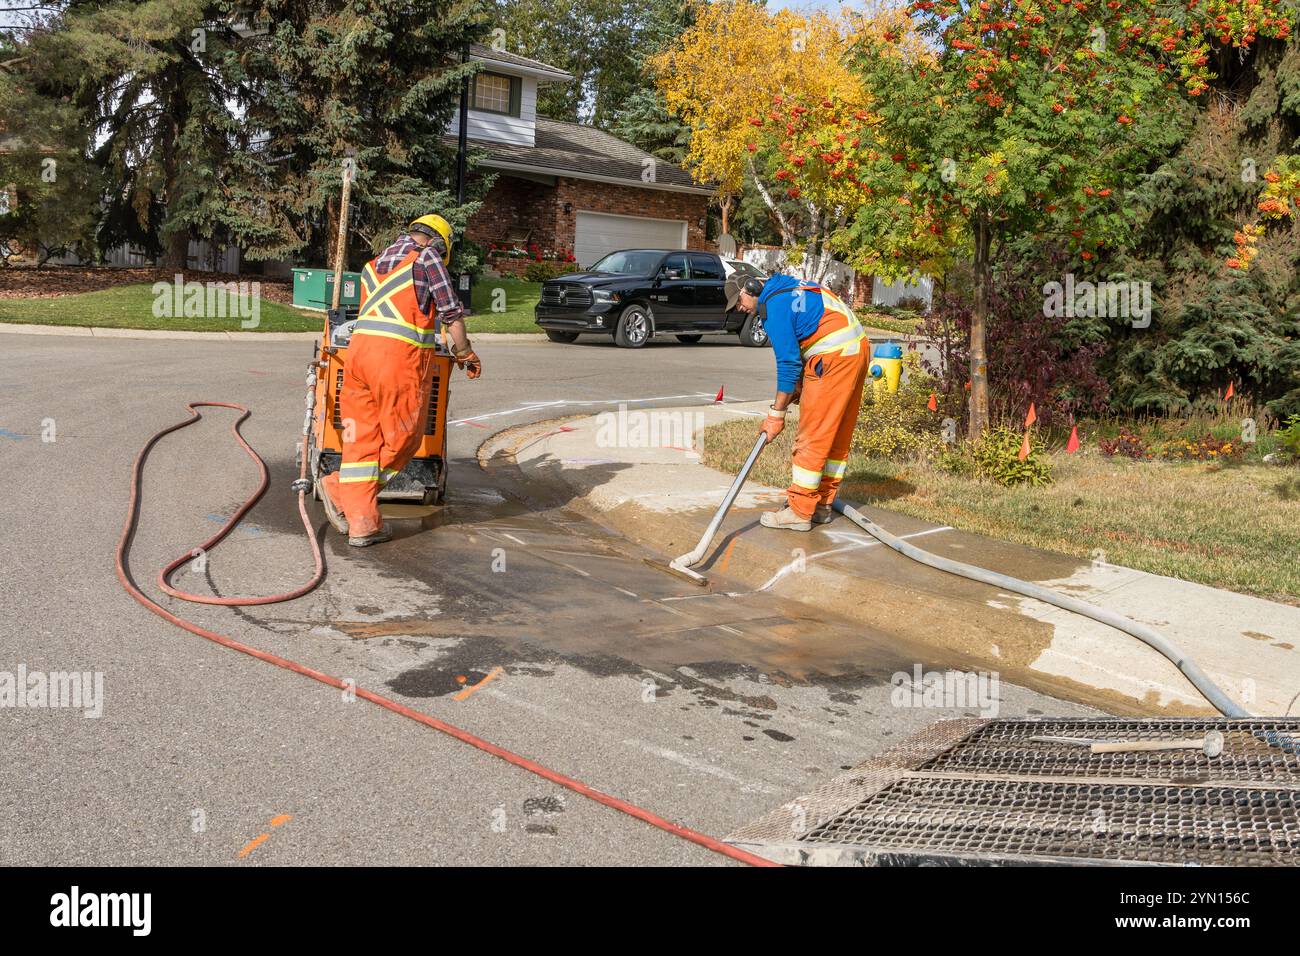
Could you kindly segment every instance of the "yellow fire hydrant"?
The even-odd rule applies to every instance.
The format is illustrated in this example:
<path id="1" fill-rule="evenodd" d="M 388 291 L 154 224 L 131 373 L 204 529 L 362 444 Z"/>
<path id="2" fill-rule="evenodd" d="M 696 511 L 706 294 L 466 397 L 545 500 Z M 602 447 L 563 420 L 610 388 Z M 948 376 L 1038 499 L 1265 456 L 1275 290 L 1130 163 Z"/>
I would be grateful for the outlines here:
<path id="1" fill-rule="evenodd" d="M 874 346 L 868 373 L 873 380 L 872 385 L 873 391 L 877 399 L 883 393 L 893 394 L 897 392 L 900 384 L 903 352 L 902 346 L 895 342 L 889 341 Z"/>

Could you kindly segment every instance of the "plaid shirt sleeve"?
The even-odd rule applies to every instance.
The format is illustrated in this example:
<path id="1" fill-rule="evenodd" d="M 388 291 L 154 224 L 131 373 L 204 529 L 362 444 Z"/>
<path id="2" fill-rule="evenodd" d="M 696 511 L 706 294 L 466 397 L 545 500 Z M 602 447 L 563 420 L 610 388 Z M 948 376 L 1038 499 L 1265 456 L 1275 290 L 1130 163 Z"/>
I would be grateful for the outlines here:
<path id="1" fill-rule="evenodd" d="M 450 323 L 463 318 L 464 312 L 461 300 L 454 290 L 452 280 L 441 258 L 435 250 L 426 247 L 416 261 L 414 270 L 417 293 L 421 309 L 428 315 L 434 308 L 441 323 Z"/>
<path id="2" fill-rule="evenodd" d="M 419 308 L 427 315 L 435 308 L 438 316 L 444 323 L 455 321 L 463 317 L 463 307 L 453 288 L 452 281 L 438 253 L 430 247 L 425 247 L 420 253 L 413 266 L 413 277 Z M 376 259 L 376 272 L 382 276 L 390 272 L 412 251 L 419 249 L 408 233 L 401 236 Z"/>

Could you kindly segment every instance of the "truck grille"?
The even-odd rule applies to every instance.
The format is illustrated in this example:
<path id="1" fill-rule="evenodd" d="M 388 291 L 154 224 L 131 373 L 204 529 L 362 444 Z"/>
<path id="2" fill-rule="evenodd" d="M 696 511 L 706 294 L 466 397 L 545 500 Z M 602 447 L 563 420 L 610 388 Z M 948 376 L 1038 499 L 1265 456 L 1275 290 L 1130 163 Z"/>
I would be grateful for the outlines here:
<path id="1" fill-rule="evenodd" d="M 543 287 L 540 299 L 542 304 L 552 306 L 586 307 L 592 304 L 592 295 L 590 289 L 584 286 L 572 283 L 547 283 Z"/>
<path id="2" fill-rule="evenodd" d="M 780 862 L 810 865 L 914 865 L 924 863 L 1109 863 L 1155 865 L 1300 865 L 1300 719 L 1213 719 L 1134 719 L 958 720 L 941 722 L 728 836 L 727 841 Z M 1223 754 L 1211 759 L 1198 750 L 1092 754 L 1088 747 L 1028 739 L 1041 736 L 1127 741 L 1202 737 L 1210 729 L 1224 734 Z"/>

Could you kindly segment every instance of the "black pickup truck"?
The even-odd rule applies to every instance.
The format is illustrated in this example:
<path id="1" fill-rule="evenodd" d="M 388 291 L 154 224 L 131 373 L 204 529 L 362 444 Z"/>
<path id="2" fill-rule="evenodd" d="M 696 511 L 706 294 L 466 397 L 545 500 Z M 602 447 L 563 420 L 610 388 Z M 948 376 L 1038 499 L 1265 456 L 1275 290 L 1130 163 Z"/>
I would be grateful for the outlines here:
<path id="1" fill-rule="evenodd" d="M 636 249 L 610 253 L 584 272 L 565 275 L 544 283 L 534 318 L 552 342 L 573 343 L 581 333 L 610 334 L 618 347 L 639 348 L 655 336 L 669 334 L 686 343 L 696 343 L 708 334 L 734 334 L 746 346 L 761 347 L 769 343 L 760 319 L 728 308 L 727 280 L 734 275 L 743 280 L 745 274 L 764 275 L 751 264 L 705 252 L 680 250 Z"/>

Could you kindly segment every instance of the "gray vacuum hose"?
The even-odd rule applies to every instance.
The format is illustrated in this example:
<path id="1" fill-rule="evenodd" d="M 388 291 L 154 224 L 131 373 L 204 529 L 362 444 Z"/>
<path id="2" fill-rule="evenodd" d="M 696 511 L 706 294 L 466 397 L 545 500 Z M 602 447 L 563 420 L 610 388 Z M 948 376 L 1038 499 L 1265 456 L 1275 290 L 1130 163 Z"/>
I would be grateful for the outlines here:
<path id="1" fill-rule="evenodd" d="M 1205 674 L 1196 663 L 1174 644 L 1150 628 L 1115 612 L 1081 601 L 1022 580 L 971 565 L 941 557 L 916 547 L 884 530 L 852 507 L 837 499 L 833 504 L 834 508 L 885 545 L 905 556 L 928 566 L 1031 598 L 1087 617 L 1122 631 L 1142 641 L 1171 661 L 1203 696 L 1225 717 L 1242 719 L 1254 716 L 1234 701 Z"/>

